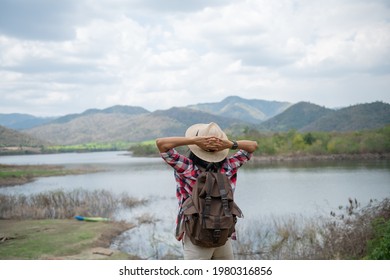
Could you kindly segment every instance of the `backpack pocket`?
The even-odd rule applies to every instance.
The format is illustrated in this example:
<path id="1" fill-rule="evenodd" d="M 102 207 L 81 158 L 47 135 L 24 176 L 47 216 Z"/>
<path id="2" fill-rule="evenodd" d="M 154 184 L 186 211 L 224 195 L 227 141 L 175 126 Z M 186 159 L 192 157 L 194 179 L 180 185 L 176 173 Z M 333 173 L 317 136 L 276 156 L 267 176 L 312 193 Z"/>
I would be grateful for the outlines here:
<path id="1" fill-rule="evenodd" d="M 191 242 L 196 245 L 204 247 L 218 247 L 224 245 L 228 239 L 234 231 L 234 226 L 236 222 L 237 218 L 234 216 L 227 217 L 227 216 L 222 217 L 208 216 L 202 217 L 196 214 L 190 216 L 186 216 L 185 223 L 185 230 L 186 234 L 190 237 Z"/>

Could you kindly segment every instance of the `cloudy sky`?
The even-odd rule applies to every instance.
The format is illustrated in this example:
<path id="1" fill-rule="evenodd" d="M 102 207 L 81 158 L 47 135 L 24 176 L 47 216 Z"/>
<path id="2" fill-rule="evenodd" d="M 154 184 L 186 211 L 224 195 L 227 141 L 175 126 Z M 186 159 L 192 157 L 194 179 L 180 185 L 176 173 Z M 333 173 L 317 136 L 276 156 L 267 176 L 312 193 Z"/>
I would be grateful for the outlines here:
<path id="1" fill-rule="evenodd" d="M 90 108 L 105 108 L 116 104 L 141 106 L 151 111 L 204 102 L 217 102 L 230 95 L 236 95 L 246 98 L 294 102 L 307 101 L 330 108 L 376 101 L 390 102 L 390 0 L 160 0 L 69 0 L 65 1 L 43 0 L 0 0 L 0 113 L 17 112 L 45 116 L 79 113 Z"/>

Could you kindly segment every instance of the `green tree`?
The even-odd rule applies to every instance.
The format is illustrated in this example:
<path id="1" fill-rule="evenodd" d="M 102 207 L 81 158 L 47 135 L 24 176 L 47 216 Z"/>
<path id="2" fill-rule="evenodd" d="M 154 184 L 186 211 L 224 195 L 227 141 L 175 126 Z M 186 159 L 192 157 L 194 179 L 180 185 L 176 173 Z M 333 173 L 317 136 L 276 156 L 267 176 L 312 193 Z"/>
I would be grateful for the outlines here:
<path id="1" fill-rule="evenodd" d="M 305 147 L 305 143 L 304 139 L 302 135 L 298 133 L 296 133 L 293 138 L 292 143 L 293 149 L 296 151 L 303 151 Z"/>
<path id="2" fill-rule="evenodd" d="M 308 132 L 310 133 L 306 133 L 303 138 L 303 139 L 305 143 L 305 144 L 310 145 L 311 145 L 315 142 L 316 138 L 311 134 L 313 133 Z"/>

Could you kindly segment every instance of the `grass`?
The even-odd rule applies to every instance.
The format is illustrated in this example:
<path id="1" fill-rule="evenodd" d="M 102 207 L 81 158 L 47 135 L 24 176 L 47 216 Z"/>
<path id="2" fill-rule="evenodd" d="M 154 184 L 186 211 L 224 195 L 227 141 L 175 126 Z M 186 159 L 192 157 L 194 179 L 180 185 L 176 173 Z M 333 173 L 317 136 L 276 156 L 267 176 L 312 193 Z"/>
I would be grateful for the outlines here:
<path id="1" fill-rule="evenodd" d="M 90 223 L 73 220 L 52 220 L 0 220 L 0 259 L 17 260 L 31 259 L 35 260 L 40 259 L 124 259 L 132 258 L 129 255 L 116 251 L 110 256 L 92 253 L 99 250 L 98 248 L 108 248 L 112 238 L 124 231 L 132 227 L 132 225 L 121 223 L 106 222 Z"/>
<path id="2" fill-rule="evenodd" d="M 114 151 L 127 150 L 130 145 L 132 145 L 132 142 L 122 141 L 115 141 L 117 142 L 105 143 L 94 142 L 75 145 L 62 145 L 50 146 L 44 147 L 43 151 L 41 152 L 48 153 L 55 153 L 78 152 L 85 152 L 108 151 Z"/>
<path id="3" fill-rule="evenodd" d="M 390 220 L 386 220 L 382 218 L 378 218 L 373 222 L 374 230 L 374 238 L 369 241 L 368 246 L 368 252 L 367 259 L 372 259 L 383 260 L 390 259 Z"/>
<path id="4" fill-rule="evenodd" d="M 61 166 L 51 165 L 6 165 L 0 164 L 0 187 L 5 186 L 10 186 L 22 184 L 29 182 L 33 180 L 38 177 L 56 176 L 60 176 L 74 174 L 81 174 L 99 171 L 95 169 L 68 169 Z"/>

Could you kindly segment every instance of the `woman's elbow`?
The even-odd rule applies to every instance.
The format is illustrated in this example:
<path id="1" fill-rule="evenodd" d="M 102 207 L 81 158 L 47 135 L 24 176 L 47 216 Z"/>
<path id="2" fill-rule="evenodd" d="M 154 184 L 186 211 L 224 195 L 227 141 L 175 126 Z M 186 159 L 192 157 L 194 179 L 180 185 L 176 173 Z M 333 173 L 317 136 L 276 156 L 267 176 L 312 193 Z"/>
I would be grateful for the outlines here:
<path id="1" fill-rule="evenodd" d="M 157 147 L 159 151 L 161 151 L 162 143 L 162 142 L 160 138 L 157 138 L 155 142 Z"/>
<path id="2" fill-rule="evenodd" d="M 168 150 L 165 144 L 165 141 L 161 138 L 157 138 L 156 141 L 156 145 L 159 151 L 162 152 L 166 152 Z"/>
<path id="3" fill-rule="evenodd" d="M 252 153 L 256 151 L 258 147 L 258 143 L 256 141 L 252 141 L 250 151 Z"/>

